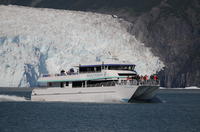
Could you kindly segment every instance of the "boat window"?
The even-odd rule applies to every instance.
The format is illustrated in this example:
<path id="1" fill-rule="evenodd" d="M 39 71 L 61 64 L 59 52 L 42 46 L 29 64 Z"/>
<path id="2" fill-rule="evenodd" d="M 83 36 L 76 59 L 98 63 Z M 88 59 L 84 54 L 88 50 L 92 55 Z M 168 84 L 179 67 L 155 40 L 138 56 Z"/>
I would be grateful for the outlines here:
<path id="1" fill-rule="evenodd" d="M 60 85 L 60 87 L 64 87 L 64 82 L 61 82 Z"/>
<path id="2" fill-rule="evenodd" d="M 73 88 L 80 87 L 85 87 L 85 82 L 83 81 L 75 81 L 77 82 L 72 82 L 72 86 Z"/>
<path id="3" fill-rule="evenodd" d="M 49 87 L 52 87 L 52 83 L 50 81 L 48 84 Z"/>
<path id="4" fill-rule="evenodd" d="M 98 66 L 94 67 L 79 67 L 79 71 L 80 73 L 89 72 L 100 72 L 101 70 L 101 66 Z"/>
<path id="5" fill-rule="evenodd" d="M 137 74 L 133 73 L 118 73 L 119 76 L 135 76 Z"/>
<path id="6" fill-rule="evenodd" d="M 134 70 L 134 66 L 130 66 L 128 65 L 126 66 L 108 66 L 108 69 L 111 70 L 126 70 L 133 71 Z"/>

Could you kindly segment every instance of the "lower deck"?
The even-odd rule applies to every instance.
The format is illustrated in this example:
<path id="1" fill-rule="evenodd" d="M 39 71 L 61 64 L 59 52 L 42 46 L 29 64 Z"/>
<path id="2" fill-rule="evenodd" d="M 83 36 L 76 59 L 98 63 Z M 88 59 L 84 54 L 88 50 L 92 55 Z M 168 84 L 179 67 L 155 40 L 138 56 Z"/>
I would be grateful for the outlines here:
<path id="1" fill-rule="evenodd" d="M 111 86 L 109 87 L 97 87 L 77 88 L 61 88 L 57 87 L 53 88 L 37 88 L 32 91 L 31 101 L 57 101 L 76 102 L 124 102 L 124 100 L 128 101 L 132 96 L 135 92 L 137 90 L 138 86 L 131 86 L 127 87 L 117 86 Z"/>

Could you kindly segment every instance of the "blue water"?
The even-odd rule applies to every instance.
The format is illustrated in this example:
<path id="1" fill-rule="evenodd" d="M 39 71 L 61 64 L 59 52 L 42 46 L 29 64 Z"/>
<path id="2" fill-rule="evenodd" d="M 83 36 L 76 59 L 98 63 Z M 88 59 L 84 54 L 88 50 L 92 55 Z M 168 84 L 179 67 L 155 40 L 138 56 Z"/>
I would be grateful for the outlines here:
<path id="1" fill-rule="evenodd" d="M 23 102 L 0 102 L 0 132 L 200 132 L 200 90 L 161 90 L 157 95 L 155 101 L 148 102 L 144 102 L 128 104 L 107 104 L 85 103 L 63 103 L 57 102 L 53 103 L 39 102 L 33 102 L 29 101 Z M 0 94 L 26 96 L 26 98 L 29 98 L 30 90 L 29 92 L 17 91 L 0 91 Z"/>

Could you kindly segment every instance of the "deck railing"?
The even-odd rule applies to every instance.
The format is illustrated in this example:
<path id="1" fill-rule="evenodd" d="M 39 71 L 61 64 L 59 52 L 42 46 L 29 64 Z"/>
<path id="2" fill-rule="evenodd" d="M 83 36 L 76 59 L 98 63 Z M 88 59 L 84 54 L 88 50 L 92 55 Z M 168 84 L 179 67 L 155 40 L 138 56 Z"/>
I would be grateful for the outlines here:
<path id="1" fill-rule="evenodd" d="M 42 74 L 42 77 L 49 77 L 62 76 L 74 75 L 78 75 L 78 72 L 72 72 L 74 73 L 61 74 Z"/>
<path id="2" fill-rule="evenodd" d="M 58 74 L 60 73 L 54 74 L 42 74 L 41 77 L 51 77 L 60 76 L 64 76 L 77 75 L 81 73 L 81 74 L 85 74 L 96 73 L 101 73 L 101 71 L 93 71 L 95 72 L 90 71 L 92 72 L 74 72 L 62 73 Z"/>
<path id="3" fill-rule="evenodd" d="M 136 80 L 128 80 L 130 81 L 123 80 L 125 81 L 121 81 L 120 83 L 115 81 L 105 82 L 98 83 L 94 84 L 87 84 L 87 87 L 100 87 L 109 86 L 124 85 L 131 85 L 146 86 L 155 86 L 160 84 L 159 80 L 148 80 L 142 81 L 138 80 L 140 81 Z"/>

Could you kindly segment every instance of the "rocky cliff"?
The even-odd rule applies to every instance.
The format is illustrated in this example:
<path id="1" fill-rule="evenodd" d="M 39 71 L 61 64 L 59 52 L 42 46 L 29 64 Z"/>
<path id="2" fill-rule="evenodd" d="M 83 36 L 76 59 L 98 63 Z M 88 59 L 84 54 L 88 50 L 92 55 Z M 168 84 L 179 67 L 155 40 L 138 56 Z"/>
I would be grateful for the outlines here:
<path id="1" fill-rule="evenodd" d="M 200 5 L 199 1 L 188 1 L 190 0 L 178 1 L 169 0 L 167 1 L 163 1 L 159 6 L 155 7 L 149 12 L 144 14 L 137 19 L 133 25 L 133 29 L 135 29 L 130 31 L 136 35 L 139 39 L 147 45 L 152 48 L 153 53 L 158 56 L 164 61 L 166 66 L 164 71 L 159 73 L 162 78 L 162 85 L 169 87 L 182 87 L 194 85 L 200 86 Z"/>
<path id="2" fill-rule="evenodd" d="M 135 35 L 137 39 L 144 43 L 146 46 L 150 47 L 153 53 L 157 56 L 165 63 L 165 67 L 163 71 L 159 72 L 160 77 L 162 86 L 171 87 L 182 87 L 195 85 L 200 87 L 200 18 L 200 2 L 197 0 L 141 0 L 67 0 L 69 1 L 61 0 L 34 0 L 30 1 L 22 0 L 0 0 L 0 4 L 11 4 L 27 6 L 47 8 L 51 8 L 72 10 L 76 10 L 98 12 L 112 15 L 119 18 L 124 19 L 132 23 L 132 25 L 128 30 L 131 34 Z"/>

